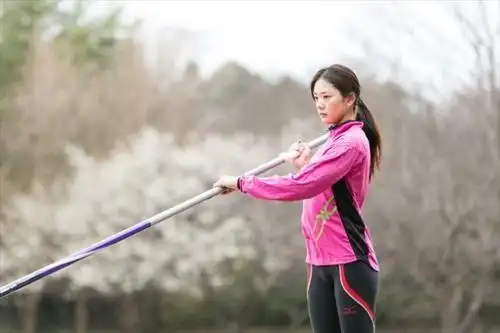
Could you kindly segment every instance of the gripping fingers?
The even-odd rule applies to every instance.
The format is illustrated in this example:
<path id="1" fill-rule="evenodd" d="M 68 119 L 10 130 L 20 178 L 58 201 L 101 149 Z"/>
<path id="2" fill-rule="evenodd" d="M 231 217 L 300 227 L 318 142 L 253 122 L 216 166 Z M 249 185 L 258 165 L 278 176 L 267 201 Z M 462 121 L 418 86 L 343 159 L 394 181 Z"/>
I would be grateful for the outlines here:
<path id="1" fill-rule="evenodd" d="M 235 191 L 234 189 L 226 187 L 222 187 L 221 195 L 226 195 L 231 193 Z"/>
<path id="2" fill-rule="evenodd" d="M 307 145 L 300 140 L 297 140 L 299 141 L 293 143 L 290 147 L 288 151 L 288 152 L 280 154 L 280 158 L 281 157 L 288 161 L 293 163 L 294 162 L 302 156 L 303 152 L 307 149 Z"/>

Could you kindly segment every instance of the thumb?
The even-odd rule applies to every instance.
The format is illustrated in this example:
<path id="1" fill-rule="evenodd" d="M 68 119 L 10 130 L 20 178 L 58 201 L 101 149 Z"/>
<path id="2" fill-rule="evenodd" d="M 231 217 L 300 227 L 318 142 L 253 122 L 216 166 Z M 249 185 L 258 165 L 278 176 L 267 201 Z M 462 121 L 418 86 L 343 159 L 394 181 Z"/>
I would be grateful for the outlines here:
<path id="1" fill-rule="evenodd" d="M 301 141 L 299 141 L 298 148 L 299 151 L 302 152 L 308 148 L 308 145 L 305 143 Z"/>

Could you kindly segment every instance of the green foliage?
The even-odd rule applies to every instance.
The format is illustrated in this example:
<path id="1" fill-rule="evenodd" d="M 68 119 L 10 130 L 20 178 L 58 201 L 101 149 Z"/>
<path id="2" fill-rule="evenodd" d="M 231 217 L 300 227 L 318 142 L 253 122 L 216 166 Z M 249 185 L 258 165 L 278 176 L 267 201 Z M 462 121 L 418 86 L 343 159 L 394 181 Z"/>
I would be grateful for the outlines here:
<path id="1" fill-rule="evenodd" d="M 102 66 L 109 63 L 115 49 L 122 38 L 128 38 L 132 32 L 135 26 L 128 26 L 122 23 L 120 7 L 101 17 L 94 17 L 89 15 L 97 1 L 91 0 L 61 1 L 38 0 L 34 1 L 3 1 L 3 11 L 1 19 L 0 44 L 0 95 L 5 95 L 7 89 L 22 78 L 22 68 L 26 63 L 28 53 L 34 39 L 38 37 L 48 41 L 52 38 L 66 51 L 68 56 L 72 57 L 76 64 L 85 65 L 89 64 Z"/>
<path id="2" fill-rule="evenodd" d="M 46 25 L 46 19 L 51 17 L 57 7 L 59 1 L 54 1 L 38 0 L 36 1 L 2 1 L 3 11 L 0 21 L 1 22 L 0 39 L 0 96 L 4 95 L 7 89 L 13 82 L 18 82 L 21 77 L 21 71 L 22 67 L 25 63 L 26 59 L 33 35 L 39 29 L 43 30 Z"/>
<path id="3" fill-rule="evenodd" d="M 56 13 L 55 20 L 59 31 L 55 37 L 55 39 L 63 49 L 68 51 L 68 56 L 72 58 L 74 63 L 80 66 L 96 66 L 101 68 L 109 65 L 113 57 L 114 52 L 119 45 L 121 37 L 128 37 L 133 31 L 134 26 L 124 25 L 121 21 L 121 8 L 116 8 L 102 17 L 91 17 L 90 14 L 96 1 L 82 0 L 75 0 L 73 6 L 68 9 L 61 9 Z"/>

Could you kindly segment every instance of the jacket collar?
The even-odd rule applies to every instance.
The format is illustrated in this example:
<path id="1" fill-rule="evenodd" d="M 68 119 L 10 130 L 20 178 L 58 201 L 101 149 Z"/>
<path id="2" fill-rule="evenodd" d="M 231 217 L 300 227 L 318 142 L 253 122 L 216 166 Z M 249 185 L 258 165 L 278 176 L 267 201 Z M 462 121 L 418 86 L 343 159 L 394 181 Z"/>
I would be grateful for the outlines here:
<path id="1" fill-rule="evenodd" d="M 349 120 L 342 123 L 337 124 L 329 126 L 328 131 L 334 136 L 338 135 L 352 128 L 357 127 L 363 127 L 363 122 L 355 120 Z"/>

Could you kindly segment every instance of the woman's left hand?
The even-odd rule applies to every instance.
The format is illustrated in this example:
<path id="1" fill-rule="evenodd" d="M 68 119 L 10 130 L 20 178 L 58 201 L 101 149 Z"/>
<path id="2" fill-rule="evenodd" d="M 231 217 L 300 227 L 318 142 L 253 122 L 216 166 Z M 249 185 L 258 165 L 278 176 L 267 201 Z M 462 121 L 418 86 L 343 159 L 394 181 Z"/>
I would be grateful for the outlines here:
<path id="1" fill-rule="evenodd" d="M 213 187 L 220 187 L 224 188 L 222 193 L 223 195 L 231 193 L 238 189 L 238 178 L 233 176 L 221 176 L 218 181 L 216 181 L 213 185 Z"/>

